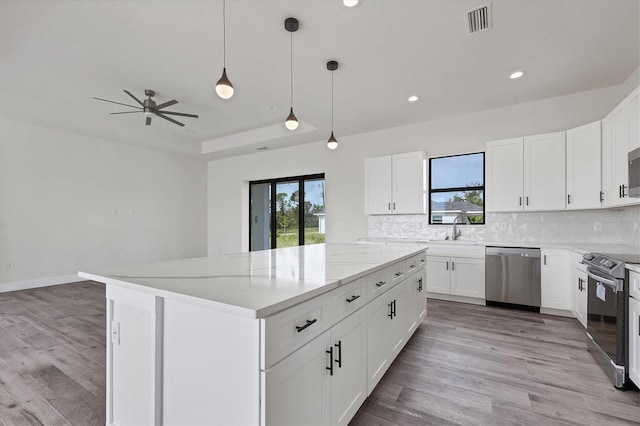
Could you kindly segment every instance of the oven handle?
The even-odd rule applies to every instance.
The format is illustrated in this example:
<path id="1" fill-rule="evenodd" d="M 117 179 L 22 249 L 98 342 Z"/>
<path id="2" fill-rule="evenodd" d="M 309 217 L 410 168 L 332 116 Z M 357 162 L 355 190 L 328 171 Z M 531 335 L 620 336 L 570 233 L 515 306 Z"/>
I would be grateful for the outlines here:
<path id="1" fill-rule="evenodd" d="M 588 268 L 587 272 L 588 276 L 597 281 L 611 288 L 616 292 L 618 291 L 618 284 L 617 280 L 615 280 L 603 277 L 599 275 L 595 274 Z"/>

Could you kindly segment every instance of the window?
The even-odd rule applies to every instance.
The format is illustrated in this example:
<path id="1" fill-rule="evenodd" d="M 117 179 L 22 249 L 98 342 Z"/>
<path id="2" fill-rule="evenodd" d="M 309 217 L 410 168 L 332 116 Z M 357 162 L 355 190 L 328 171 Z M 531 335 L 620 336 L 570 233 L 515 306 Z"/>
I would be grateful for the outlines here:
<path id="1" fill-rule="evenodd" d="M 274 179 L 250 182 L 250 250 L 252 251 L 321 243 L 325 243 L 325 185 L 324 174 Z"/>
<path id="2" fill-rule="evenodd" d="M 468 219 L 471 224 L 484 224 L 484 153 L 467 154 L 434 158 L 430 158 L 430 224 L 451 224 L 456 217 L 460 215 Z"/>

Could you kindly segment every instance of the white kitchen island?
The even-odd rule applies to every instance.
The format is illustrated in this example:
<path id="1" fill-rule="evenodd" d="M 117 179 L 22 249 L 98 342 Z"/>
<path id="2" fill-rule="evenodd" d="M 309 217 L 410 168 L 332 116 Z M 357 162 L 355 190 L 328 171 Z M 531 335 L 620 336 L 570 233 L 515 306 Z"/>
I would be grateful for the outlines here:
<path id="1" fill-rule="evenodd" d="M 307 246 L 121 267 L 95 272 L 79 272 L 80 277 L 106 283 L 107 314 L 107 424 L 347 424 L 426 315 L 425 248 L 418 246 L 392 246 L 349 244 L 320 244 Z"/>

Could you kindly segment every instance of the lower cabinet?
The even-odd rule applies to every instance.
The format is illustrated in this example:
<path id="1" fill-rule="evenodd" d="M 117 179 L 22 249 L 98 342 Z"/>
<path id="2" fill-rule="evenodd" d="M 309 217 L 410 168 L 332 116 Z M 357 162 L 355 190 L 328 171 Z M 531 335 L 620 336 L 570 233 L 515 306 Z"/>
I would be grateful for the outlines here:
<path id="1" fill-rule="evenodd" d="M 427 290 L 433 293 L 437 293 L 474 298 L 485 299 L 485 260 L 474 258 L 427 256 Z"/>
<path id="2" fill-rule="evenodd" d="M 542 258 L 541 267 L 541 308 L 569 311 L 571 310 L 571 299 L 570 274 L 570 259 L 569 250 L 565 249 L 541 249 Z"/>
<path id="3" fill-rule="evenodd" d="M 588 293 L 587 288 L 588 282 L 588 278 L 586 270 L 582 268 L 578 268 L 576 271 L 576 282 L 574 282 L 575 302 L 576 303 L 575 310 L 575 316 L 586 329 L 587 326 L 587 307 Z"/>
<path id="4" fill-rule="evenodd" d="M 364 310 L 360 310 L 339 323 L 274 366 L 263 373 L 265 387 L 264 416 L 266 424 L 283 425 L 346 425 L 367 397 L 366 374 L 366 326 Z"/>
<path id="5" fill-rule="evenodd" d="M 629 325 L 629 377 L 636 385 L 640 387 L 640 300 L 630 297 L 629 300 L 629 319 L 628 317 Z"/>

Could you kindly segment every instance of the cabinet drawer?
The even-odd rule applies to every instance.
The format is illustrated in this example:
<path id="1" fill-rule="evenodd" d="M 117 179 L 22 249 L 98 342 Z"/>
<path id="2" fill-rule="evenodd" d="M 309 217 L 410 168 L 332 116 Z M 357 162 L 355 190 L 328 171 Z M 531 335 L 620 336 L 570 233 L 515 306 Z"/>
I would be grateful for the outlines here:
<path id="1" fill-rule="evenodd" d="M 637 300 L 640 300 L 640 274 L 634 271 L 629 271 L 629 295 Z"/>
<path id="2" fill-rule="evenodd" d="M 419 257 L 418 255 L 415 255 L 406 260 L 406 273 L 407 277 L 412 275 L 420 268 Z"/>
<path id="3" fill-rule="evenodd" d="M 390 283 L 392 287 L 404 280 L 407 276 L 407 260 L 403 261 L 397 262 L 392 265 L 386 269 L 387 273 L 387 279 Z"/>
<path id="4" fill-rule="evenodd" d="M 362 307 L 366 305 L 367 299 L 367 284 L 366 277 L 364 277 L 337 288 L 330 292 L 331 298 L 330 302 L 331 310 L 331 325 L 335 324 L 348 316 Z"/>
<path id="5" fill-rule="evenodd" d="M 297 349 L 321 334 L 331 326 L 330 303 L 331 292 L 329 292 L 261 320 L 261 346 L 265 349 L 261 357 L 261 369 L 265 370 Z"/>
<path id="6" fill-rule="evenodd" d="M 381 294 L 388 290 L 392 286 L 390 282 L 387 277 L 388 274 L 387 269 L 384 269 L 373 273 L 366 276 L 366 280 L 367 290 L 367 300 L 370 301 L 377 297 Z"/>

